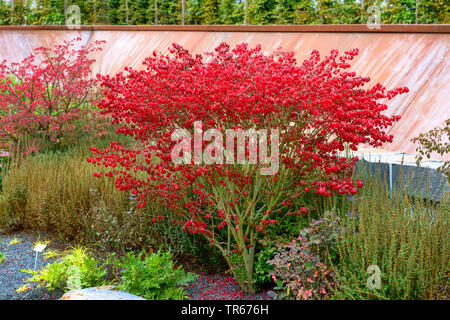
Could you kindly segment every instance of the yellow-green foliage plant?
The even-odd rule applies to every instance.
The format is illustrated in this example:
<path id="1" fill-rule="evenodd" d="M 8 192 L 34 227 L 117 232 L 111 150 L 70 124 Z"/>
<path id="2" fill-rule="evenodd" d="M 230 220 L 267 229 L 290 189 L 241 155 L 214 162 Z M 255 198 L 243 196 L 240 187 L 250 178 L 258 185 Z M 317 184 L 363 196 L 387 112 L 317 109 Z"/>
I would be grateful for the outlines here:
<path id="1" fill-rule="evenodd" d="M 449 261 L 448 234 L 449 226 L 449 204 L 445 197 L 441 203 L 422 200 L 410 187 L 403 187 L 404 182 L 400 180 L 397 187 L 390 191 L 388 186 L 379 179 L 366 173 L 364 177 L 365 185 L 358 197 L 353 200 L 352 208 L 346 219 L 345 233 L 338 243 L 340 262 L 334 266 L 338 280 L 338 285 L 334 290 L 334 299 L 448 299 Z M 381 271 L 380 275 L 379 289 L 376 280 L 376 267 Z"/>
<path id="2" fill-rule="evenodd" d="M 101 265 L 86 248 L 78 246 L 71 249 L 66 252 L 58 259 L 54 262 L 45 266 L 43 269 L 37 271 L 30 269 L 21 271 L 32 275 L 33 276 L 25 281 L 31 283 L 36 283 L 38 287 L 44 286 L 51 290 L 58 289 L 68 291 L 71 289 L 79 289 L 102 285 L 106 283 L 105 277 L 107 272 L 104 266 L 107 262 Z"/>

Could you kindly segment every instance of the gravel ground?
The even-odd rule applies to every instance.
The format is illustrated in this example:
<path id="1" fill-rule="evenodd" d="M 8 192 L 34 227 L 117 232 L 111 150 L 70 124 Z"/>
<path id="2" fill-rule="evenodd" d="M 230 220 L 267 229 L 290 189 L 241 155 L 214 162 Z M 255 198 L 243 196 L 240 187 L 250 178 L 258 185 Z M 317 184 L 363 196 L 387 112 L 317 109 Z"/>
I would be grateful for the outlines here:
<path id="1" fill-rule="evenodd" d="M 0 235 L 0 251 L 6 255 L 6 260 L 0 264 L 0 300 L 55 300 L 60 298 L 64 293 L 60 291 L 56 291 L 48 292 L 45 287 L 37 288 L 35 286 L 30 290 L 19 293 L 15 291 L 25 284 L 25 280 L 31 277 L 32 275 L 19 271 L 25 269 L 33 269 L 35 259 L 34 244 L 39 238 L 41 241 L 50 240 L 50 245 L 44 250 L 55 249 L 61 252 L 68 245 L 48 234 L 39 233 L 18 233 L 13 235 Z M 247 294 L 242 291 L 236 281 L 230 275 L 214 274 L 207 274 L 201 271 L 194 270 L 200 276 L 190 283 L 185 289 L 191 300 L 268 300 L 272 298 L 265 292 L 261 292 L 253 294 Z M 54 261 L 51 259 L 45 260 L 42 254 L 38 254 L 37 269 L 40 269 L 49 263 Z M 17 238 L 18 243 L 13 244 Z"/>
<path id="2" fill-rule="evenodd" d="M 50 300 L 59 299 L 63 293 L 57 291 L 49 292 L 43 287 L 26 291 L 21 293 L 15 291 L 25 284 L 25 280 L 31 277 L 31 275 L 20 271 L 24 269 L 33 269 L 35 261 L 34 243 L 39 239 L 52 241 L 47 248 L 61 250 L 62 246 L 61 241 L 57 240 L 47 234 L 27 233 L 19 233 L 11 236 L 5 235 L 0 235 L 0 251 L 6 255 L 6 260 L 0 264 L 0 300 Z M 38 256 L 36 269 L 40 269 L 47 264 L 53 262 L 51 259 L 45 261 L 41 253 Z M 14 244 L 14 240 L 20 241 Z"/>

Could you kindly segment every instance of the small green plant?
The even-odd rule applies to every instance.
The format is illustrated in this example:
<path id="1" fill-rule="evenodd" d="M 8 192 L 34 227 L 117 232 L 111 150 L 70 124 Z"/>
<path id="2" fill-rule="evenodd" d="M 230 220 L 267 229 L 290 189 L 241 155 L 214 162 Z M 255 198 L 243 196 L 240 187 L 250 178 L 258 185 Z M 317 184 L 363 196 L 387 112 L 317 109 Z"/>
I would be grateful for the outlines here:
<path id="1" fill-rule="evenodd" d="M 185 272 L 180 266 L 176 268 L 172 259 L 172 255 L 170 251 L 163 252 L 160 250 L 151 254 L 146 254 L 142 252 L 136 255 L 134 252 L 128 252 L 122 260 L 116 262 L 117 266 L 121 269 L 121 278 L 119 288 L 133 294 L 138 295 L 150 300 L 182 300 L 186 298 L 186 294 L 182 286 L 195 279 L 195 275 Z"/>
<path id="2" fill-rule="evenodd" d="M 27 292 L 32 289 L 31 285 L 29 284 L 24 284 L 24 285 L 20 287 L 15 290 L 17 294 L 18 293 L 23 293 Z"/>
<path id="3" fill-rule="evenodd" d="M 8 246 L 12 246 L 13 245 L 18 244 L 23 240 L 16 238 L 18 237 L 14 237 L 13 240 L 12 238 L 8 244 Z"/>
<path id="4" fill-rule="evenodd" d="M 6 259 L 6 255 L 2 252 L 0 250 L 0 263 L 4 262 Z"/>
<path id="5" fill-rule="evenodd" d="M 48 249 L 50 250 L 46 250 L 43 254 L 44 259 L 48 260 L 49 259 L 54 259 L 61 255 L 61 253 L 56 250 L 52 249 Z"/>
<path id="6" fill-rule="evenodd" d="M 77 288 L 84 288 L 102 285 L 105 283 L 105 278 L 106 272 L 104 265 L 100 265 L 99 263 L 86 248 L 80 247 L 76 247 L 71 249 L 54 262 L 54 263 L 46 265 L 42 270 L 35 271 L 30 269 L 21 271 L 32 275 L 33 276 L 25 281 L 28 282 L 37 283 L 37 287 L 45 286 L 50 290 L 60 289 L 66 291 Z"/>
<path id="7" fill-rule="evenodd" d="M 274 255 L 277 250 L 276 246 L 267 246 L 256 253 L 255 258 L 254 273 L 253 278 L 254 284 L 256 289 L 262 289 L 266 287 L 271 284 L 272 284 L 272 280 L 269 273 L 274 267 L 266 262 L 273 259 Z"/>

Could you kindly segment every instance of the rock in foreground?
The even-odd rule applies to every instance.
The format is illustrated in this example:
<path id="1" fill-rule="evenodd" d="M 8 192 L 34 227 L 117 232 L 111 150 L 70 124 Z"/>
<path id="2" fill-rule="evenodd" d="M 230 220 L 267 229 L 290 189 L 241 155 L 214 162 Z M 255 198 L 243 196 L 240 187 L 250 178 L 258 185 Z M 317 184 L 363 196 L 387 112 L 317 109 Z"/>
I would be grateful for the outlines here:
<path id="1" fill-rule="evenodd" d="M 75 289 L 68 292 L 62 296 L 60 300 L 147 300 L 143 298 L 117 289 L 113 286 L 105 286 L 103 287 L 97 287 L 81 289 Z"/>

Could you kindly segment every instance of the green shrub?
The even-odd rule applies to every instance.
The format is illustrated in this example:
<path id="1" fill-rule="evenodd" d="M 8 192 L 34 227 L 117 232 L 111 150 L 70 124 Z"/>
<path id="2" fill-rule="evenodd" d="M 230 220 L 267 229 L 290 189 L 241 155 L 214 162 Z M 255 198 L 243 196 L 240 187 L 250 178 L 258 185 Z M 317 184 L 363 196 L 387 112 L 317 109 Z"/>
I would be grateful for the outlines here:
<path id="1" fill-rule="evenodd" d="M 60 289 L 66 291 L 72 289 L 99 286 L 105 284 L 105 278 L 106 272 L 104 265 L 100 265 L 99 263 L 86 248 L 81 247 L 77 247 L 70 250 L 65 254 L 54 262 L 45 266 L 43 269 L 36 271 L 30 269 L 22 271 L 32 275 L 33 276 L 25 281 L 28 282 L 37 283 L 37 287 L 45 286 L 50 290 Z"/>
<path id="2" fill-rule="evenodd" d="M 6 255 L 2 252 L 0 250 L 0 263 L 4 262 L 6 259 Z"/>
<path id="3" fill-rule="evenodd" d="M 133 294 L 138 295 L 150 300 L 182 300 L 187 296 L 184 290 L 181 286 L 185 285 L 190 281 L 194 280 L 193 274 L 185 272 L 179 265 L 176 269 L 170 251 L 163 252 L 160 250 L 152 254 L 145 254 L 142 252 L 136 255 L 132 252 L 127 253 L 125 257 L 119 262 L 117 262 L 117 266 L 121 269 L 121 278 L 119 288 Z"/>

